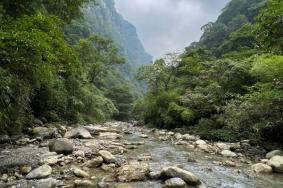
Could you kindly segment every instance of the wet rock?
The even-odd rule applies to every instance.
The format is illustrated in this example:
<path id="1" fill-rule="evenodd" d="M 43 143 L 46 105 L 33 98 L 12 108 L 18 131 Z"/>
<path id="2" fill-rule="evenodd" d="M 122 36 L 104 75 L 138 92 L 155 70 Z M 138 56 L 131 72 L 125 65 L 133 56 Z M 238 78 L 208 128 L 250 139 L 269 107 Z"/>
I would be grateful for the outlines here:
<path id="1" fill-rule="evenodd" d="M 48 165 L 44 164 L 46 165 L 43 165 L 35 169 L 28 173 L 28 175 L 26 175 L 26 178 L 29 179 L 38 179 L 48 177 L 52 172 L 52 168 Z"/>
<path id="2" fill-rule="evenodd" d="M 80 128 L 74 128 L 66 132 L 64 136 L 66 138 L 73 138 L 88 139 L 92 138 L 92 137 L 88 130 L 84 129 L 86 128 L 78 127 Z"/>
<path id="3" fill-rule="evenodd" d="M 95 168 L 101 166 L 103 163 L 103 159 L 100 155 L 99 157 L 97 157 L 89 161 L 88 161 L 82 165 L 90 168 Z"/>
<path id="4" fill-rule="evenodd" d="M 271 167 L 268 165 L 262 163 L 258 163 L 253 165 L 252 164 L 251 168 L 254 172 L 258 174 L 263 173 L 272 173 L 272 167 Z"/>
<path id="5" fill-rule="evenodd" d="M 60 138 L 53 140 L 49 142 L 49 150 L 52 151 L 56 152 L 58 154 L 66 154 L 64 155 L 72 154 L 73 150 L 73 145 L 68 139 L 64 138 Z"/>
<path id="6" fill-rule="evenodd" d="M 221 155 L 225 157 L 236 157 L 237 155 L 237 154 L 229 150 L 223 150 L 222 152 L 221 150 Z"/>
<path id="7" fill-rule="evenodd" d="M 192 185 L 196 185 L 200 183 L 200 179 L 197 176 L 190 172 L 177 167 L 166 167 L 161 170 L 161 177 L 162 179 L 175 178 L 175 177 L 183 179 L 187 184 Z"/>
<path id="8" fill-rule="evenodd" d="M 281 150 L 275 150 L 271 151 L 267 153 L 265 158 L 268 159 L 272 158 L 274 156 L 278 155 L 279 156 L 283 156 L 283 151 Z"/>
<path id="9" fill-rule="evenodd" d="M 149 173 L 149 167 L 148 163 L 140 162 L 129 162 L 131 163 L 122 166 L 117 169 L 116 178 L 117 176 L 118 181 L 123 182 L 141 181 L 146 180 Z"/>
<path id="10" fill-rule="evenodd" d="M 57 186 L 57 180 L 53 178 L 48 178 L 46 179 L 42 179 L 34 183 L 33 186 L 36 188 L 56 188 Z"/>
<path id="11" fill-rule="evenodd" d="M 100 150 L 99 153 L 99 154 L 103 159 L 106 163 L 115 163 L 116 162 L 116 158 L 108 151 L 104 150 Z"/>
<path id="12" fill-rule="evenodd" d="M 101 132 L 103 133 L 99 133 L 99 137 L 101 138 L 114 140 L 117 139 L 122 139 L 123 137 L 123 136 L 117 133 L 109 132 Z"/>
<path id="13" fill-rule="evenodd" d="M 77 188 L 94 188 L 95 187 L 94 183 L 88 180 L 75 180 L 74 183 L 74 187 Z"/>
<path id="14" fill-rule="evenodd" d="M 283 156 L 276 156 L 278 155 L 274 156 L 268 161 L 267 165 L 271 166 L 274 172 L 283 173 Z"/>
<path id="15" fill-rule="evenodd" d="M 186 182 L 180 178 L 172 178 L 165 181 L 165 187 L 168 188 L 184 188 L 186 186 Z"/>
<path id="16" fill-rule="evenodd" d="M 90 175 L 86 172 L 76 167 L 73 168 L 73 173 L 76 174 L 74 175 L 80 178 L 88 178 L 89 176 Z"/>

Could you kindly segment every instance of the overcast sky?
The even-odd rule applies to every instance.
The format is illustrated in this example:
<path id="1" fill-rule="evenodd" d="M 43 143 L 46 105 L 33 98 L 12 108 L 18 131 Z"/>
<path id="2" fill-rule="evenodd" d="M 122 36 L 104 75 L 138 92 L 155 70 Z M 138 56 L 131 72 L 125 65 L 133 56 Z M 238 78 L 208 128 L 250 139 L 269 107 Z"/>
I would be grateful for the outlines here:
<path id="1" fill-rule="evenodd" d="M 201 35 L 201 26 L 202 26 L 210 21 L 215 21 L 217 17 L 228 2 L 230 0 L 115 0 L 117 10 L 124 18 L 136 26 L 138 34 L 145 47 L 147 52 L 154 56 L 155 59 L 160 57 L 169 52 L 181 51 L 192 42 L 198 40 Z"/>

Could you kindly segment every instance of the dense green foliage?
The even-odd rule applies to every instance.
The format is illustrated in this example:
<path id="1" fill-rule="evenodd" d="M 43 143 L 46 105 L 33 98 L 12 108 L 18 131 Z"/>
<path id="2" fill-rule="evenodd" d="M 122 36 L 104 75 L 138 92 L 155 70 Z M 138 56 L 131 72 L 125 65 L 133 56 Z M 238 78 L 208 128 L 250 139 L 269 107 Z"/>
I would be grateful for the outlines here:
<path id="1" fill-rule="evenodd" d="M 119 66 L 124 63 L 125 59 L 121 57 L 119 50 L 111 40 L 97 36 L 84 21 L 82 7 L 85 3 L 94 3 L 94 1 L 86 0 L 64 1 L 45 0 L 13 1 L 3 0 L 0 5 L 1 16 L 0 25 L 0 106 L 0 133 L 6 133 L 11 134 L 20 133 L 22 129 L 31 125 L 35 117 L 50 122 L 57 121 L 84 122 L 103 121 L 116 117 L 120 119 L 129 118 L 129 114 L 132 108 L 133 96 L 131 89 L 119 70 Z"/>
<path id="2" fill-rule="evenodd" d="M 147 124 L 155 125 L 160 128 L 170 128 L 183 127 L 199 134 L 204 138 L 229 141 L 247 138 L 260 142 L 262 139 L 282 142 L 283 122 L 283 77 L 282 36 L 283 2 L 279 0 L 257 0 L 253 1 L 245 0 L 232 0 L 223 11 L 216 22 L 207 24 L 203 28 L 204 32 L 199 42 L 194 43 L 187 47 L 184 53 L 169 59 L 166 57 L 157 61 L 151 66 L 147 66 L 140 69 L 138 78 L 147 82 L 149 87 L 147 95 L 136 103 L 135 108 L 137 116 Z"/>

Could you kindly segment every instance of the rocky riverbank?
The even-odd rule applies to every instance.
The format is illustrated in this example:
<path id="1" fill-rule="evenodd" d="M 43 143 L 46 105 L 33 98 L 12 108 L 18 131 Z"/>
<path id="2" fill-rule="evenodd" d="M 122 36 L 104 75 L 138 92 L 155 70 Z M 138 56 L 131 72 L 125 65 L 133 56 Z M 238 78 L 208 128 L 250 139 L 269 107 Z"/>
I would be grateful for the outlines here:
<path id="1" fill-rule="evenodd" d="M 109 122 L 101 125 L 89 125 L 77 127 L 70 127 L 62 125 L 46 125 L 40 124 L 29 131 L 29 134 L 19 138 L 7 138 L 2 140 L 0 151 L 0 187 L 34 187 L 38 188 L 67 187 L 116 187 L 120 188 L 141 187 L 217 187 L 206 180 L 200 173 L 191 171 L 185 167 L 179 156 L 186 157 L 185 163 L 195 167 L 206 166 L 204 170 L 208 174 L 213 174 L 214 168 L 228 168 L 231 172 L 247 178 L 253 178 L 261 174 L 267 174 L 276 173 L 276 179 L 283 179 L 282 171 L 283 163 L 280 150 L 267 153 L 263 148 L 251 146 L 247 140 L 236 143 L 213 142 L 202 140 L 197 136 L 162 130 L 134 127 L 133 124 L 122 122 Z M 161 146 L 168 146 L 169 151 L 179 147 L 180 152 L 168 157 L 165 150 L 157 151 L 152 150 L 161 148 Z M 201 157 L 196 157 L 192 155 L 182 154 L 183 150 Z M 204 164 L 201 158 L 207 158 Z M 235 178 L 236 175 L 231 174 L 231 178 Z"/>

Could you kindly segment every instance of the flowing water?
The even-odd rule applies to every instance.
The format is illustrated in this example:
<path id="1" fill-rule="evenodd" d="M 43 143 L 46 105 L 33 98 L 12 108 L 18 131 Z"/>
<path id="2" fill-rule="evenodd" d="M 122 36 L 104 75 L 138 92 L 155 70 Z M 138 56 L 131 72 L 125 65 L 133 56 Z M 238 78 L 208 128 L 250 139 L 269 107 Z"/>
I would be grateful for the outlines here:
<path id="1" fill-rule="evenodd" d="M 283 188 L 283 175 L 275 174 L 258 176 L 250 175 L 253 174 L 249 171 L 250 166 L 248 164 L 246 167 L 236 168 L 232 168 L 220 166 L 215 164 L 215 161 L 220 161 L 227 160 L 222 157 L 201 152 L 197 152 L 192 150 L 189 150 L 181 146 L 177 146 L 167 142 L 162 142 L 152 137 L 145 139 L 140 138 L 137 133 L 132 134 L 127 136 L 128 141 L 145 141 L 145 144 L 141 146 L 134 150 L 130 151 L 126 154 L 129 158 L 131 157 L 135 157 L 140 155 L 149 154 L 152 156 L 152 161 L 150 161 L 150 166 L 153 171 L 158 170 L 165 166 L 180 165 L 184 169 L 188 170 L 194 173 L 199 176 L 202 182 L 206 187 L 221 188 Z M 127 185 L 130 185 L 137 188 L 158 188 L 162 187 L 162 182 L 154 181 L 150 181 L 148 182 L 132 183 Z M 188 162 L 188 158 L 195 159 L 199 162 Z M 126 188 L 128 186 L 124 184 Z"/>

